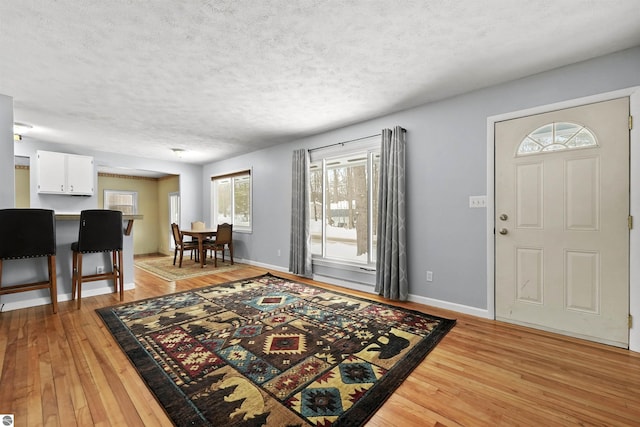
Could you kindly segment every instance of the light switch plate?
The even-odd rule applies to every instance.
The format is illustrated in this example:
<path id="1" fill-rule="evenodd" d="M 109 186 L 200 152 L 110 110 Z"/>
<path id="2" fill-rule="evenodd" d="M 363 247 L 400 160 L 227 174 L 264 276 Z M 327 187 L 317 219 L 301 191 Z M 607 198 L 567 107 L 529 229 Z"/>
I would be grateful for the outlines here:
<path id="1" fill-rule="evenodd" d="M 470 196 L 469 199 L 469 207 L 472 208 L 486 208 L 486 197 L 487 196 L 484 195 L 480 196 Z"/>

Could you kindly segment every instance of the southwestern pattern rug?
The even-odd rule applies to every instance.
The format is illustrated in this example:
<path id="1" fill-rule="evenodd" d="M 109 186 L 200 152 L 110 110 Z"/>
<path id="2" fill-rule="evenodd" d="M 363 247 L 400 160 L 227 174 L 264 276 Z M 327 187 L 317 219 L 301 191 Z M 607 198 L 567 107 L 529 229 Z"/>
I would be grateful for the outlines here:
<path id="1" fill-rule="evenodd" d="M 261 276 L 96 310 L 174 423 L 179 426 L 361 426 L 383 403 L 454 325 L 455 321 L 335 292 L 267 274 Z"/>

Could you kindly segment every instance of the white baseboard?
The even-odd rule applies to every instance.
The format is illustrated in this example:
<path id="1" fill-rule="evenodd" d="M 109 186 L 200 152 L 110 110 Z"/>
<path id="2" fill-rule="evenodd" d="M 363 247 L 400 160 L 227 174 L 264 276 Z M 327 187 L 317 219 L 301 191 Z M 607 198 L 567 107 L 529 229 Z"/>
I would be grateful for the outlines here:
<path id="1" fill-rule="evenodd" d="M 235 262 L 263 268 L 270 270 L 273 270 L 287 273 L 289 269 L 282 267 L 273 265 L 244 259 L 241 259 L 235 258 L 234 261 Z"/>
<path id="2" fill-rule="evenodd" d="M 410 294 L 408 300 L 414 302 L 429 306 L 448 310 L 465 314 L 488 319 L 493 319 L 488 310 L 449 302 L 416 295 Z"/>
<path id="3" fill-rule="evenodd" d="M 429 306 L 448 310 L 483 318 L 491 318 L 487 310 L 439 300 L 411 294 L 409 294 L 408 301 L 414 302 Z M 324 276 L 314 275 L 313 279 L 322 282 L 328 283 L 334 285 L 343 287 L 354 290 L 365 292 L 375 295 L 374 286 L 347 281 Z"/>

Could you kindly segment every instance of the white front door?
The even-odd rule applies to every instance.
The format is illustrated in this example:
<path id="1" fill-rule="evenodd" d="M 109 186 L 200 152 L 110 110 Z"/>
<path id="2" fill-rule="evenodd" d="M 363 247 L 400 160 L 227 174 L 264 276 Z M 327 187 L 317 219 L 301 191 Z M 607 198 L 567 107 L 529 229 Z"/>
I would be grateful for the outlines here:
<path id="1" fill-rule="evenodd" d="M 629 97 L 500 122 L 495 124 L 495 224 L 496 318 L 623 347 L 628 347 L 629 283 Z"/>

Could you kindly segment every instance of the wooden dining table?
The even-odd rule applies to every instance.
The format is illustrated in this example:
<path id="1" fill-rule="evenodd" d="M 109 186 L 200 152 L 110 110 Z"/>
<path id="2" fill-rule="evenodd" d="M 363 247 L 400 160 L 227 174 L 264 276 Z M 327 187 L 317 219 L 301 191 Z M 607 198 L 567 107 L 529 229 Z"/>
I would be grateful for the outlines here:
<path id="1" fill-rule="evenodd" d="M 198 252 L 200 260 L 201 268 L 203 268 L 206 264 L 206 254 L 203 250 L 203 242 L 206 238 L 215 236 L 217 232 L 217 229 L 202 228 L 204 229 L 189 229 L 181 230 L 182 234 L 197 238 L 198 242 Z"/>

